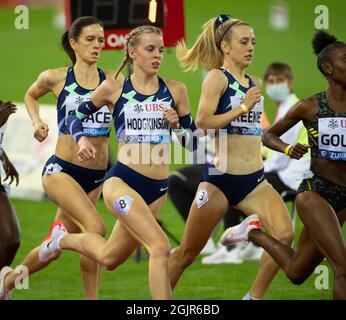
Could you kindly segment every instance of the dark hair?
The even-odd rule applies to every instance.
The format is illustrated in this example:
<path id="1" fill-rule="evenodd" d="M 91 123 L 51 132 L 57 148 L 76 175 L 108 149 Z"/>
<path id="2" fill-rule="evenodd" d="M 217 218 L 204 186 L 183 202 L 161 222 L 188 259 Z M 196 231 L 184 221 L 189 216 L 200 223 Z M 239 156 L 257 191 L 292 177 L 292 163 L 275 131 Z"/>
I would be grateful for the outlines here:
<path id="1" fill-rule="evenodd" d="M 277 75 L 279 74 L 284 76 L 289 80 L 293 80 L 293 73 L 291 67 L 287 64 L 279 62 L 274 62 L 267 66 L 267 67 L 264 74 L 264 80 L 267 81 L 268 77 L 271 75 Z"/>
<path id="2" fill-rule="evenodd" d="M 73 64 L 77 63 L 76 62 L 76 58 L 75 53 L 71 46 L 70 47 L 69 39 L 73 39 L 78 40 L 83 28 L 87 26 L 95 24 L 99 24 L 102 28 L 104 27 L 102 22 L 97 18 L 92 16 L 84 16 L 74 20 L 69 29 L 65 31 L 62 35 L 61 40 L 61 44 L 64 50 L 70 58 Z"/>
<path id="3" fill-rule="evenodd" d="M 326 73 L 322 65 L 325 63 L 330 61 L 331 54 L 337 49 L 345 46 L 346 44 L 337 40 L 337 38 L 323 31 L 318 31 L 313 38 L 312 43 L 314 53 L 317 55 L 317 64 L 318 68 L 322 74 L 326 75 Z"/>

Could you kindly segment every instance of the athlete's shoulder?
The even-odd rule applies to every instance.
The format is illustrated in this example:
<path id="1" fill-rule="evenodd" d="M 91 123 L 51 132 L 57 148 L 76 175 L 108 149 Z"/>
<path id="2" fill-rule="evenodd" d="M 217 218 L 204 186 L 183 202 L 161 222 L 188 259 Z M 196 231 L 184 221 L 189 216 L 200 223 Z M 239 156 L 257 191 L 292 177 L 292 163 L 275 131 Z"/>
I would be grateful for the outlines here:
<path id="1" fill-rule="evenodd" d="M 216 69 L 212 69 L 208 72 L 203 80 L 202 87 L 203 91 L 207 90 L 208 92 L 212 92 L 216 94 L 218 94 L 221 92 L 225 92 L 226 89 L 228 84 L 228 80 L 227 76 L 222 70 L 218 69 L 214 68 Z"/>
<path id="2" fill-rule="evenodd" d="M 108 79 L 115 79 L 115 78 L 117 71 L 118 70 L 111 69 L 107 69 L 109 70 L 104 70 L 104 72 L 107 80 Z M 124 79 L 124 75 L 121 73 L 119 73 L 117 77 L 117 79 Z"/>
<path id="3" fill-rule="evenodd" d="M 103 81 L 99 87 L 99 91 L 101 90 L 105 93 L 113 93 L 116 91 L 120 91 L 118 90 L 122 89 L 124 82 L 124 78 L 122 77 L 122 78 L 118 79 L 120 78 L 115 79 L 113 78 L 108 78 L 104 81 Z"/>
<path id="4" fill-rule="evenodd" d="M 204 78 L 208 78 L 212 77 L 212 78 L 227 79 L 227 76 L 226 76 L 224 71 L 222 69 L 218 68 L 214 68 L 210 70 L 206 73 L 206 77 Z"/>
<path id="5" fill-rule="evenodd" d="M 311 96 L 300 100 L 300 101 L 297 102 L 297 106 L 299 105 L 300 109 L 301 108 L 307 109 L 316 107 L 318 102 L 317 98 L 317 94 L 315 94 Z"/>
<path id="6" fill-rule="evenodd" d="M 186 87 L 186 86 L 183 82 L 175 80 L 169 79 L 164 79 L 164 81 L 171 91 L 172 90 L 178 91 L 183 90 L 187 90 Z"/>
<path id="7" fill-rule="evenodd" d="M 250 79 L 254 82 L 257 87 L 260 88 L 262 87 L 262 79 L 261 81 L 260 77 L 253 75 L 248 75 Z"/>
<path id="8" fill-rule="evenodd" d="M 291 109 L 293 113 L 294 114 L 295 114 L 297 118 L 307 121 L 312 121 L 316 114 L 317 108 L 317 95 L 313 95 L 309 97 L 304 99 L 299 100 Z"/>
<path id="9" fill-rule="evenodd" d="M 47 86 L 53 86 L 66 79 L 68 67 L 62 67 L 60 68 L 50 69 L 44 70 L 46 71 L 41 72 L 38 78 L 38 82 L 42 85 Z"/>

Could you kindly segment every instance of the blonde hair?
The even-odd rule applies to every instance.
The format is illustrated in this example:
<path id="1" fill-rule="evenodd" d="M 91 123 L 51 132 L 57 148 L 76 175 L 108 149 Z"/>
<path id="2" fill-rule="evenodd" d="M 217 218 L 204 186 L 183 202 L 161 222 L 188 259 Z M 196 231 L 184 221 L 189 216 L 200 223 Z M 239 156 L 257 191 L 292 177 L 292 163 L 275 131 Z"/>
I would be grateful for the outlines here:
<path id="1" fill-rule="evenodd" d="M 183 68 L 187 71 L 193 71 L 197 69 L 199 64 L 203 65 L 208 70 L 221 67 L 223 63 L 224 55 L 221 46 L 221 41 L 230 42 L 232 37 L 233 26 L 244 25 L 250 26 L 249 24 L 237 19 L 230 19 L 216 27 L 215 24 L 216 17 L 206 22 L 203 26 L 203 31 L 198 37 L 193 46 L 189 49 L 184 41 L 179 42 L 176 47 L 176 52 L 177 58 Z"/>
<path id="2" fill-rule="evenodd" d="M 143 34 L 154 33 L 162 36 L 162 31 L 158 28 L 154 26 L 148 25 L 145 25 L 137 27 L 130 32 L 127 37 L 125 47 L 125 56 L 116 72 L 115 78 L 118 78 L 117 77 L 124 67 L 128 64 L 132 67 L 133 62 L 128 53 L 128 49 L 131 47 L 135 47 L 138 43 L 140 39 Z"/>

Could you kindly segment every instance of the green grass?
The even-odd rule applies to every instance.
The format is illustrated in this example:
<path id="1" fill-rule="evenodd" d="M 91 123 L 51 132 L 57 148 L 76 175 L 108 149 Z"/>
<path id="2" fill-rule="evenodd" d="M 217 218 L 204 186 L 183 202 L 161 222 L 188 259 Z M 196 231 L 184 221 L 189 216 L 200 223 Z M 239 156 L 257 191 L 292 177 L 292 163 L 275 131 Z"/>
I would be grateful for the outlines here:
<path id="1" fill-rule="evenodd" d="M 250 288 L 257 271 L 258 263 L 247 261 L 240 265 L 202 265 L 200 256 L 195 262 L 183 275 L 174 292 L 174 299 L 240 299 Z M 82 283 L 79 271 L 79 257 L 76 253 L 65 251 L 59 260 L 52 263 L 49 267 L 29 278 L 29 290 L 16 290 L 13 294 L 13 299 L 83 299 Z M 113 272 L 104 270 L 102 274 L 102 283 L 100 293 L 100 299 L 150 299 L 147 276 L 148 270 L 148 262 L 146 252 L 142 249 L 142 260 L 137 264 L 134 255 L 129 258 L 127 262 Z M 21 222 L 22 238 L 21 246 L 12 266 L 17 266 L 29 251 L 38 244 L 47 233 L 55 212 L 55 207 L 49 200 L 38 203 L 21 200 L 14 200 L 13 202 Z M 316 290 L 314 286 L 317 274 L 314 274 L 300 287 L 292 285 L 281 270 L 272 283 L 265 297 L 267 299 L 331 299 L 332 295 L 331 290 Z M 181 237 L 184 226 L 182 220 L 173 207 L 170 201 L 166 202 L 160 217 L 165 227 L 177 237 Z M 108 232 L 107 238 L 114 223 L 114 218 L 107 211 L 101 200 L 97 207 L 106 224 Z M 329 274 L 330 288 L 332 287 L 332 271 Z M 297 224 L 297 236 L 301 228 L 300 220 Z M 215 235 L 217 239 L 220 234 L 221 228 Z"/>
<path id="2" fill-rule="evenodd" d="M 256 51 L 253 65 L 248 69 L 249 73 L 262 76 L 267 64 L 273 61 L 287 62 L 293 67 L 295 90 L 300 97 L 305 97 L 326 88 L 326 82 L 317 70 L 310 43 L 314 32 L 315 6 L 320 4 L 320 0 L 288 1 L 290 11 L 290 30 L 283 32 L 274 32 L 268 25 L 268 16 L 270 0 L 250 0 L 243 4 L 233 1 L 185 0 L 185 7 L 187 43 L 191 46 L 201 29 L 201 25 L 210 18 L 221 13 L 229 13 L 248 22 L 254 27 L 257 40 Z M 28 87 L 42 70 L 69 64 L 69 60 L 58 45 L 61 31 L 52 27 L 52 20 L 55 12 L 53 8 L 30 8 L 30 30 L 16 30 L 14 26 L 15 10 L 0 8 L 1 65 L 1 100 L 23 101 L 23 97 Z M 257 271 L 257 262 L 247 262 L 241 265 L 227 265 L 207 266 L 200 264 L 200 257 L 184 274 L 174 293 L 176 299 L 239 299 L 250 287 Z M 79 268 L 78 255 L 66 251 L 59 261 L 30 278 L 30 290 L 18 290 L 13 294 L 14 299 L 79 299 L 83 297 Z M 138 264 L 132 256 L 126 263 L 114 272 L 103 272 L 100 299 L 150 299 L 147 278 L 148 267 L 146 258 Z M 19 264 L 26 253 L 39 243 L 46 234 L 55 212 L 55 206 L 48 201 L 37 203 L 19 200 L 13 200 L 20 219 L 22 230 L 22 242 L 13 266 Z M 331 290 L 316 290 L 314 286 L 315 274 L 303 285 L 299 287 L 290 284 L 281 271 L 271 285 L 266 295 L 266 299 L 331 299 Z M 182 81 L 187 85 L 190 98 L 192 112 L 195 116 L 198 103 L 202 74 L 201 69 L 194 73 L 184 73 L 177 65 L 174 49 L 167 49 L 161 72 L 161 76 Z M 330 18 L 330 32 L 344 40 L 344 18 L 346 3 L 340 0 L 324 0 L 323 4 L 328 5 Z M 180 239 L 184 226 L 182 221 L 168 200 L 161 214 L 161 218 L 170 231 Z M 124 52 L 105 51 L 100 61 L 100 66 L 105 69 L 118 67 Z M 109 232 L 114 222 L 113 218 L 106 210 L 101 200 L 98 206 Z M 274 115 L 274 105 L 266 98 L 265 108 L 271 120 Z M 43 103 L 55 103 L 53 95 L 48 95 L 42 99 Z M 330 271 L 330 287 L 332 287 L 332 275 Z M 297 233 L 302 226 L 298 223 Z"/>

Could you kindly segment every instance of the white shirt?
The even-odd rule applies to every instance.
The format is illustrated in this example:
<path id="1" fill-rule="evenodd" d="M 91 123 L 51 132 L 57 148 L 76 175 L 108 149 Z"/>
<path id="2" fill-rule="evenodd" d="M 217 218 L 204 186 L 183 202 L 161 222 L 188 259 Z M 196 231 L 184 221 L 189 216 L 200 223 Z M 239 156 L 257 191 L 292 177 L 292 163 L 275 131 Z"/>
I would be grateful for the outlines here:
<path id="1" fill-rule="evenodd" d="M 303 157 L 299 160 L 295 160 L 290 158 L 284 154 L 280 152 L 272 151 L 272 157 L 264 161 L 264 172 L 277 172 L 280 178 L 285 185 L 294 190 L 297 190 L 305 172 L 309 170 L 310 162 L 310 157 L 306 156 Z M 292 93 L 279 105 L 278 110 L 276 116 L 275 122 L 283 118 L 290 108 L 294 104 L 299 100 L 296 95 Z M 284 142 L 289 144 L 294 145 L 297 141 L 299 134 L 303 127 L 303 123 L 301 121 L 294 126 L 280 137 Z"/>

